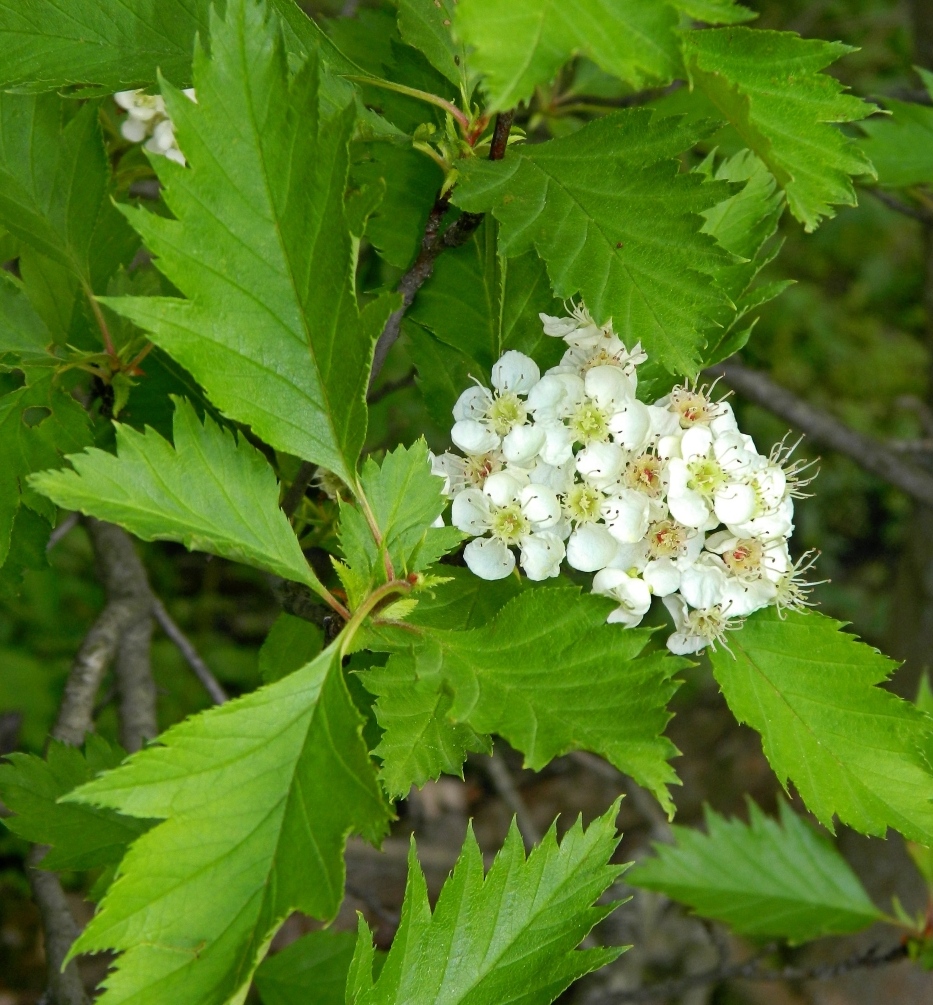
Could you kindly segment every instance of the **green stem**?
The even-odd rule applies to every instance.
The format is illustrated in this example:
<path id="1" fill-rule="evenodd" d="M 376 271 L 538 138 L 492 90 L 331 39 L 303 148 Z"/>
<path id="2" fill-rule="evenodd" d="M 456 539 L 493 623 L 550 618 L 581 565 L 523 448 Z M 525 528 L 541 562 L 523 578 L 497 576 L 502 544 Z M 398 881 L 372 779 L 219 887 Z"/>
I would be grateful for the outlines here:
<path id="1" fill-rule="evenodd" d="M 364 621 L 381 602 L 393 594 L 410 592 L 412 584 L 404 580 L 394 580 L 377 588 L 363 601 L 350 618 L 341 633 L 341 656 L 346 655 L 349 648 L 357 631 Z"/>
<path id="2" fill-rule="evenodd" d="M 345 79 L 360 83 L 374 86 L 399 93 L 436 106 L 448 112 L 459 124 L 464 133 L 469 132 L 470 122 L 467 116 L 458 108 L 450 102 L 437 95 L 380 78 L 373 77 L 348 75 Z"/>

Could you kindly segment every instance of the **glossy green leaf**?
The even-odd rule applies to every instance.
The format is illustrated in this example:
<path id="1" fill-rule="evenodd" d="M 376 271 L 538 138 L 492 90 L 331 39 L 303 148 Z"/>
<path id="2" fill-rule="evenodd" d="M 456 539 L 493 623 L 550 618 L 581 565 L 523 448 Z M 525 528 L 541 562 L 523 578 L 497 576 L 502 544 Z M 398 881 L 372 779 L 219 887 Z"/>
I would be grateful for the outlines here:
<path id="1" fill-rule="evenodd" d="M 343 895 L 345 841 L 351 831 L 377 841 L 385 831 L 388 814 L 360 733 L 362 720 L 352 704 L 342 678 L 339 652 L 332 647 L 303 669 L 246 696 L 190 718 L 161 735 L 159 744 L 132 756 L 125 765 L 78 789 L 68 800 L 162 821 L 135 843 L 121 863 L 116 880 L 72 951 L 76 953 L 114 950 L 123 954 L 106 980 L 101 1005 L 144 1001 L 149 1005 L 217 1005 L 242 998 L 274 932 L 293 910 L 326 920 L 336 913 Z"/>
<path id="2" fill-rule="evenodd" d="M 841 631 L 842 623 L 819 614 L 789 613 L 782 619 L 770 609 L 756 613 L 729 641 L 734 656 L 722 649 L 710 656 L 717 681 L 735 717 L 760 732 L 765 754 L 783 785 L 791 779 L 810 811 L 831 830 L 834 818 L 865 834 L 884 836 L 888 826 L 921 843 L 933 845 L 933 773 L 922 752 L 929 736 L 930 720 L 915 706 L 880 687 L 896 666 L 874 649 Z"/>
<path id="3" fill-rule="evenodd" d="M 129 844 L 150 828 L 152 822 L 120 815 L 112 810 L 73 803 L 58 803 L 60 798 L 93 778 L 99 773 L 116 767 L 126 755 L 120 748 L 111 748 L 102 737 L 90 734 L 84 752 L 53 740 L 44 759 L 31 754 L 15 753 L 8 755 L 8 763 L 0 764 L 0 799 L 14 815 L 4 819 L 4 825 L 19 836 L 33 843 L 52 846 L 42 860 L 42 868 L 84 870 L 115 864 L 121 860 Z"/>
<path id="4" fill-rule="evenodd" d="M 705 135 L 705 126 L 673 118 L 656 118 L 646 109 L 631 109 L 607 115 L 568 137 L 518 149 L 500 162 L 468 161 L 453 199 L 465 210 L 493 213 L 500 224 L 499 249 L 510 258 L 524 254 L 533 246 L 546 262 L 554 293 L 561 299 L 581 293 L 590 311 L 601 322 L 613 317 L 616 332 L 628 345 L 640 340 L 649 353 L 674 373 L 694 373 L 708 333 L 727 320 L 732 307 L 724 292 L 712 282 L 709 275 L 734 259 L 709 236 L 701 233 L 701 214 L 729 196 L 727 187 L 679 171 L 679 157 Z"/>
<path id="5" fill-rule="evenodd" d="M 326 466 L 352 485 L 366 429 L 365 391 L 374 341 L 396 300 L 383 295 L 360 312 L 354 293 L 355 245 L 343 201 L 354 116 L 351 106 L 328 119 L 319 108 L 320 73 L 313 61 L 290 80 L 277 18 L 255 0 L 227 0 L 227 21 L 212 18 L 211 55 L 199 48 L 194 59 L 198 104 L 165 84 L 166 100 L 188 167 L 154 158 L 174 220 L 142 210 L 126 211 L 165 274 L 188 299 L 164 297 L 110 298 L 107 304 L 143 329 L 198 380 L 216 406 L 231 418 L 247 423 L 272 446 Z"/>
<path id="6" fill-rule="evenodd" d="M 397 633 L 394 652 L 384 669 L 374 669 L 362 679 L 365 686 L 381 695 L 374 708 L 385 733 L 382 750 L 391 750 L 394 764 L 387 761 L 383 770 L 393 778 L 396 791 L 407 790 L 401 763 L 414 765 L 423 774 L 424 755 L 415 749 L 427 731 L 453 739 L 442 720 L 465 725 L 478 734 L 499 734 L 524 755 L 526 764 L 537 771 L 555 757 L 580 748 L 600 755 L 653 792 L 667 809 L 672 808 L 667 786 L 677 780 L 668 760 L 677 750 L 662 733 L 670 716 L 666 706 L 677 686 L 670 677 L 687 663 L 664 652 L 642 655 L 651 632 L 605 624 L 612 603 L 569 586 L 547 586 L 525 591 L 508 603 L 489 624 L 469 630 L 424 629 L 420 641 L 409 632 Z M 408 723 L 403 715 L 408 688 L 417 702 L 418 716 Z M 427 721 L 429 685 L 437 696 L 434 714 L 442 722 L 439 727 Z M 432 762 L 432 771 L 455 750 L 453 743 Z"/>
<path id="7" fill-rule="evenodd" d="M 259 652 L 258 658 L 260 675 L 264 683 L 272 683 L 299 669 L 318 655 L 323 647 L 323 632 L 321 628 L 303 619 L 283 612 L 276 619 Z"/>
<path id="8" fill-rule="evenodd" d="M 576 948 L 591 929 L 618 905 L 595 906 L 596 901 L 626 867 L 607 864 L 618 842 L 614 824 L 618 802 L 585 830 L 579 818 L 558 844 L 554 827 L 526 858 L 519 832 L 513 823 L 503 847 L 485 877 L 482 855 L 470 828 L 455 869 L 445 883 L 433 912 L 428 903 L 426 884 L 412 845 L 407 886 L 400 927 L 377 980 L 373 980 L 370 961 L 373 952 L 370 933 L 362 921 L 346 999 L 355 1005 L 413 1005 L 523 1002 L 527 1005 L 548 1005 L 577 978 L 615 959 L 622 951 L 620 947 Z"/>
<path id="9" fill-rule="evenodd" d="M 837 124 L 864 119 L 875 107 L 848 93 L 834 77 L 819 71 L 853 49 L 840 43 L 803 39 L 793 33 L 738 27 L 689 32 L 683 36 L 684 54 L 693 84 L 702 89 L 774 175 L 786 193 L 790 210 L 809 232 L 816 228 L 822 218 L 835 216 L 834 205 L 856 205 L 852 176 L 872 174 L 871 163 L 860 149 L 837 128 Z"/>
<path id="10" fill-rule="evenodd" d="M 177 399 L 174 423 L 174 446 L 150 429 L 143 433 L 117 423 L 117 456 L 95 448 L 68 458 L 74 468 L 39 473 L 30 484 L 59 505 L 121 525 L 143 540 L 175 540 L 192 550 L 200 550 L 245 563 L 318 590 L 322 589 L 278 503 L 279 487 L 270 465 L 258 450 L 206 417 L 203 426 L 188 401 Z"/>
<path id="11" fill-rule="evenodd" d="M 797 943 L 829 935 L 845 935 L 866 928 L 882 917 L 851 868 L 835 847 L 780 801 L 780 823 L 767 817 L 750 800 L 748 826 L 738 819 L 728 820 L 707 808 L 705 815 L 707 834 L 687 827 L 674 827 L 675 845 L 655 845 L 656 857 L 640 861 L 625 879 L 634 886 L 654 890 L 687 905 L 700 916 L 725 923 L 737 934 L 758 938 L 785 938 Z"/>
<path id="12" fill-rule="evenodd" d="M 664 83 L 676 76 L 680 63 L 676 34 L 677 14 L 667 3 L 638 0 L 580 0 L 572 5 L 554 0 L 460 0 L 456 7 L 455 32 L 471 48 L 470 65 L 482 74 L 490 112 L 508 109 L 530 98 L 537 86 L 552 82 L 561 66 L 577 53 L 587 56 L 607 72 L 639 88 L 649 82 Z"/>

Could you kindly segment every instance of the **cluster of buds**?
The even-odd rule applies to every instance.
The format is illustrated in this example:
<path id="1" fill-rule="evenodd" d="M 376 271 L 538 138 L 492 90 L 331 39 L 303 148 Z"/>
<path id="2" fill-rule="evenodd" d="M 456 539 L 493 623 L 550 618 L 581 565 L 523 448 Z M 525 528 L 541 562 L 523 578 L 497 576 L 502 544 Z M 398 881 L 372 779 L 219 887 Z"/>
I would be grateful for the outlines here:
<path id="1" fill-rule="evenodd" d="M 638 626 L 656 596 L 662 599 L 676 625 L 667 647 L 677 654 L 694 653 L 719 642 L 749 614 L 763 607 L 800 608 L 808 604 L 808 587 L 801 577 L 813 565 L 810 555 L 793 564 L 787 545 L 793 529 L 794 501 L 808 481 L 803 464 L 789 460 L 794 448 L 781 443 L 767 456 L 759 453 L 750 437 L 739 430 L 729 401 L 713 399 L 708 388 L 686 384 L 650 405 L 637 398 L 637 367 L 648 358 L 639 343 L 629 350 L 613 331 L 611 322 L 598 326 L 582 304 L 564 319 L 541 314 L 545 334 L 563 339 L 568 347 L 559 365 L 542 375 L 532 358 L 509 350 L 494 364 L 490 388 L 478 384 L 465 390 L 456 403 L 451 438 L 458 450 L 434 457 L 433 472 L 444 478 L 454 526 L 471 536 L 463 555 L 471 572 L 488 581 L 507 577 L 518 565 L 532 581 L 558 576 L 563 562 L 580 572 L 593 574 L 592 589 L 617 601 L 609 622 Z"/>
<path id="2" fill-rule="evenodd" d="M 116 92 L 113 100 L 128 113 L 121 123 L 121 133 L 126 140 L 132 143 L 143 143 L 146 150 L 184 165 L 186 160 L 177 145 L 172 121 L 167 114 L 164 99 L 159 95 L 148 95 L 142 89 Z M 196 100 L 194 89 L 188 88 L 183 93 L 192 101 Z"/>

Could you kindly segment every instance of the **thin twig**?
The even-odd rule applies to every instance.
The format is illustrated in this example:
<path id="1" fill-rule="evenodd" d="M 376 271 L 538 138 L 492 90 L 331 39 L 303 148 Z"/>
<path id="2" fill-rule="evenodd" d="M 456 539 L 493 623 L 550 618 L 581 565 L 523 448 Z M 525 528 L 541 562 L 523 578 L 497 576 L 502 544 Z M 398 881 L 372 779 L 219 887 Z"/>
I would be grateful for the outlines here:
<path id="1" fill-rule="evenodd" d="M 708 368 L 705 374 L 711 377 L 720 377 L 743 396 L 767 409 L 810 437 L 813 441 L 829 447 L 849 457 L 867 471 L 887 481 L 925 505 L 933 507 L 933 476 L 909 464 L 884 442 L 857 432 L 828 413 L 812 405 L 772 380 L 769 376 L 733 360 Z"/>
<path id="2" fill-rule="evenodd" d="M 402 296 L 402 305 L 390 315 L 375 347 L 369 385 L 371 392 L 376 378 L 381 371 L 390 350 L 399 337 L 402 319 L 414 300 L 416 293 L 431 275 L 437 258 L 445 249 L 457 247 L 465 243 L 475 231 L 482 220 L 482 214 L 464 213 L 442 233 L 441 227 L 450 205 L 448 195 L 438 198 L 429 214 L 421 244 L 421 250 L 415 262 L 401 279 L 396 289 Z M 513 112 L 503 112 L 497 116 L 491 142 L 489 159 L 498 160 L 504 156 L 512 123 Z"/>
<path id="3" fill-rule="evenodd" d="M 394 393 L 405 388 L 413 386 L 415 381 L 415 371 L 411 371 L 402 377 L 395 380 L 387 381 L 380 386 L 369 393 L 367 397 L 367 401 L 369 405 L 373 405 Z"/>
<path id="4" fill-rule="evenodd" d="M 304 460 L 300 467 L 282 502 L 281 507 L 287 517 L 291 517 L 297 509 L 306 492 L 317 469 L 317 465 Z"/>
<path id="5" fill-rule="evenodd" d="M 118 646 L 114 667 L 118 701 L 118 716 L 121 745 L 130 753 L 137 751 L 158 734 L 157 703 L 157 694 L 151 667 L 151 648 L 153 628 L 153 617 L 150 609 L 146 609 L 124 630 Z"/>
<path id="6" fill-rule="evenodd" d="M 193 645 L 168 612 L 161 600 L 153 597 L 152 614 L 166 635 L 176 646 L 215 704 L 222 704 L 229 699 L 223 687 L 210 670 Z"/>
<path id="7" fill-rule="evenodd" d="M 488 758 L 477 759 L 476 763 L 481 766 L 490 779 L 498 794 L 514 815 L 526 849 L 530 849 L 541 840 L 541 834 L 534 822 L 503 756 L 499 750 L 495 749 Z"/>
<path id="8" fill-rule="evenodd" d="M 866 190 L 872 194 L 875 198 L 889 208 L 901 214 L 917 221 L 929 227 L 933 225 L 933 212 L 921 207 L 911 206 L 885 190 L 875 187 L 867 187 Z"/>
<path id="9" fill-rule="evenodd" d="M 671 999 L 695 987 L 712 984 L 717 984 L 736 979 L 767 982 L 792 982 L 816 980 L 828 980 L 856 970 L 874 968 L 897 962 L 908 957 L 907 944 L 898 944 L 883 952 L 876 945 L 833 964 L 823 964 L 808 968 L 788 966 L 781 968 L 762 967 L 758 957 L 742 963 L 719 966 L 674 980 L 662 982 L 642 988 L 605 994 L 596 999 L 600 1005 L 613 1005 Z"/>
<path id="10" fill-rule="evenodd" d="M 79 514 L 74 511 L 65 517 L 52 531 L 46 546 L 46 552 L 50 551 L 73 530 L 79 521 Z"/>

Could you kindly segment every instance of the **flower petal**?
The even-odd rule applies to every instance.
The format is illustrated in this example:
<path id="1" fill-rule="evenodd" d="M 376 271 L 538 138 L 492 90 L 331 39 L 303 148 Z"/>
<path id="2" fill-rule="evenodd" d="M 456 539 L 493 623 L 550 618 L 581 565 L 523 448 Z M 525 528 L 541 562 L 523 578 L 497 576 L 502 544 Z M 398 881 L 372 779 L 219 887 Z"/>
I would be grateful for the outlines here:
<path id="1" fill-rule="evenodd" d="M 553 533 L 545 532 L 528 535 L 522 539 L 520 561 L 522 568 L 530 580 L 537 581 L 558 576 L 560 572 L 560 564 L 565 555 L 565 546 L 560 537 Z"/>
<path id="2" fill-rule="evenodd" d="M 490 581 L 503 579 L 511 574 L 515 567 L 515 557 L 502 541 L 490 538 L 478 538 L 469 542 L 464 550 L 464 558 L 469 569 L 478 577 Z"/>
<path id="3" fill-rule="evenodd" d="M 526 394 L 540 381 L 540 371 L 535 361 L 528 356 L 516 350 L 509 350 L 502 355 L 492 367 L 491 378 L 493 386 L 500 392 L 510 391 L 519 394 Z"/>
<path id="4" fill-rule="evenodd" d="M 484 424 L 474 419 L 467 418 L 456 421 L 451 429 L 451 438 L 454 444 L 466 454 L 479 455 L 491 452 L 499 446 L 500 438 L 494 431 Z"/>
<path id="5" fill-rule="evenodd" d="M 451 522 L 454 527 L 466 533 L 476 536 L 484 534 L 489 526 L 491 512 L 489 500 L 483 492 L 474 488 L 465 488 L 454 497 L 451 513 Z"/>
<path id="6" fill-rule="evenodd" d="M 613 560 L 618 546 L 606 527 L 600 524 L 584 524 L 573 531 L 567 543 L 567 560 L 572 568 L 585 572 L 595 572 L 604 568 Z"/>
<path id="7" fill-rule="evenodd" d="M 541 426 L 529 424 L 514 427 L 505 437 L 502 444 L 503 455 L 509 463 L 524 465 L 529 464 L 538 454 L 546 442 L 546 433 Z"/>

